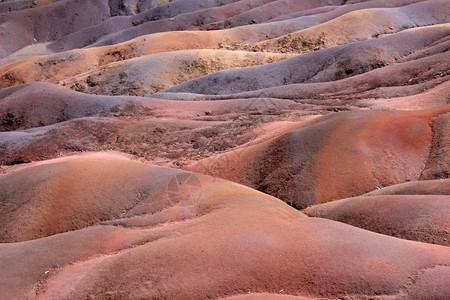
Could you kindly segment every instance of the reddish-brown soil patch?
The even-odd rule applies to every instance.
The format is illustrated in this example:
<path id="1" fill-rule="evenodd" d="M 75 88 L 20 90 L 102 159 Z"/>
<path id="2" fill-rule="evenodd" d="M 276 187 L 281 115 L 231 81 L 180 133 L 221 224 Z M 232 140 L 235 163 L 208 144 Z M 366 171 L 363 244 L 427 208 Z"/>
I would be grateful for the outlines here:
<path id="1" fill-rule="evenodd" d="M 193 166 L 193 170 L 217 176 L 246 184 L 284 200 L 289 203 L 303 208 L 309 205 L 360 195 L 376 188 L 413 180 L 418 180 L 421 176 L 431 151 L 442 151 L 440 147 L 432 148 L 432 130 L 430 123 L 435 117 L 447 112 L 449 106 L 439 109 L 421 112 L 345 112 L 315 120 L 310 123 L 302 124 L 300 128 L 258 145 L 252 146 L 204 160 Z"/>
<path id="2" fill-rule="evenodd" d="M 345 199 L 310 207 L 302 211 L 310 216 L 330 219 L 368 230 L 400 238 L 450 246 L 450 236 L 449 232 L 450 222 L 450 196 L 446 195 L 386 195 L 384 196 L 368 196 Z"/>

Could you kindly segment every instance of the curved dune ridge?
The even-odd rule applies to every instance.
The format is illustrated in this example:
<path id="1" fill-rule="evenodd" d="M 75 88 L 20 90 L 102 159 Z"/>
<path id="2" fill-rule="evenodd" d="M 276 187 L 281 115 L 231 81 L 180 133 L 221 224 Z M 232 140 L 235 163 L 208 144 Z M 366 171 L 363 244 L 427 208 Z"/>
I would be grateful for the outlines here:
<path id="1" fill-rule="evenodd" d="M 364 196 L 353 198 L 340 200 L 325 204 L 310 207 L 304 210 L 309 216 L 325 218 L 349 224 L 358 227 L 380 233 L 405 239 L 413 240 L 450 246 L 448 230 L 450 225 L 449 220 L 445 215 L 449 213 L 450 203 L 450 196 L 424 195 L 411 195 L 405 196 L 401 195 L 389 196 Z"/>
<path id="2" fill-rule="evenodd" d="M 5 73 L 2 77 L 11 79 L 3 81 L 2 87 L 8 87 L 23 83 L 29 83 L 39 81 L 58 83 L 73 90 L 106 95 L 149 95 L 180 83 L 220 70 L 269 63 L 290 57 L 293 55 L 275 53 L 204 49 L 198 50 L 173 51 L 127 59 L 127 52 L 123 50 L 104 53 L 95 53 L 83 51 L 74 51 L 22 61 L 4 66 Z M 116 89 L 108 88 L 115 85 Z M 78 66 L 73 68 L 73 63 Z M 107 63 L 111 57 L 111 62 Z"/>
<path id="3" fill-rule="evenodd" d="M 235 70 L 227 70 L 215 73 L 186 82 L 165 90 L 169 92 L 192 92 L 200 94 L 215 94 L 234 93 L 289 84 L 327 82 L 347 78 L 392 64 L 411 53 L 421 50 L 425 47 L 430 46 L 437 41 L 444 39 L 449 36 L 450 28 L 447 24 L 434 27 L 426 27 L 422 29 L 409 30 L 384 37 L 330 48 L 302 55 L 272 64 Z M 372 52 L 368 49 L 378 49 Z"/>
<path id="4" fill-rule="evenodd" d="M 290 56 L 276 53 L 234 51 L 224 50 L 187 50 L 181 51 L 168 52 L 146 56 L 109 64 L 96 71 L 85 73 L 62 81 L 62 85 L 78 91 L 106 95 L 128 95 L 143 96 L 153 94 L 172 86 L 216 71 L 241 67 L 268 63 L 284 59 Z"/>
<path id="5" fill-rule="evenodd" d="M 431 143 L 442 133 L 432 131 L 433 124 L 429 123 L 438 116 L 449 116 L 450 106 L 418 112 L 389 112 L 377 111 L 343 112 L 305 123 L 299 123 L 299 128 L 259 144 L 245 147 L 200 161 L 191 168 L 196 171 L 209 174 L 245 184 L 284 200 L 297 207 L 303 208 L 309 205 L 360 195 L 379 187 L 420 179 L 422 174 L 430 172 L 434 168 L 438 168 L 437 161 L 427 167 L 427 159 L 430 152 L 446 156 L 449 148 L 439 142 Z"/>
<path id="6" fill-rule="evenodd" d="M 0 0 L 0 298 L 12 299 L 448 299 L 450 286 L 450 2 L 443 0 Z"/>
<path id="7" fill-rule="evenodd" d="M 0 244 L 0 259 L 5 268 L 0 276 L 7 285 L 2 294 L 11 298 L 25 294 L 40 299 L 67 298 L 76 299 L 97 296 L 174 298 L 186 299 L 213 295 L 224 297 L 249 291 L 275 293 L 282 289 L 288 293 L 316 296 L 345 295 L 409 295 L 413 297 L 433 284 L 410 282 L 410 276 L 417 276 L 417 281 L 450 259 L 447 248 L 393 238 L 369 232 L 337 222 L 307 217 L 279 200 L 248 188 L 226 181 L 187 172 L 152 166 L 124 159 L 119 160 L 106 154 L 58 159 L 12 172 L 0 178 L 8 186 L 2 208 L 2 241 L 29 240 L 22 243 Z M 42 275 L 45 281 L 33 287 L 34 279 Z M 162 279 L 167 289 L 153 289 Z M 8 182 L 23 183 L 21 191 L 14 189 L 14 184 Z M 430 292 L 437 295 L 446 291 L 437 289 Z M 118 168 L 122 171 L 111 176 L 111 171 Z M 28 224 L 18 229 L 17 222 Z M 397 271 L 385 273 L 386 268 Z M 329 259 L 330 254 L 340 259 Z M 182 183 L 173 185 L 173 179 Z M 70 255 L 61 255 L 70 249 Z M 213 276 L 218 270 L 222 276 Z M 354 261 L 355 254 L 359 257 L 358 262 Z M 130 182 L 130 175 L 137 179 Z M 383 265 L 378 261 L 383 256 Z M 73 281 L 74 273 L 79 278 Z"/>

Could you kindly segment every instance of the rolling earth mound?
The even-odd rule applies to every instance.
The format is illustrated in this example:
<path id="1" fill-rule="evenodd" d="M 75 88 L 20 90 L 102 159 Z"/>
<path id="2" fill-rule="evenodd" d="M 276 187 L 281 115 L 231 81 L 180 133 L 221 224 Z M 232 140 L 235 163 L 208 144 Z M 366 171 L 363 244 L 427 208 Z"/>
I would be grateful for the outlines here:
<path id="1" fill-rule="evenodd" d="M 449 299 L 450 271 L 450 2 L 441 0 L 0 0 L 0 298 L 9 299 L 363 299 Z"/>

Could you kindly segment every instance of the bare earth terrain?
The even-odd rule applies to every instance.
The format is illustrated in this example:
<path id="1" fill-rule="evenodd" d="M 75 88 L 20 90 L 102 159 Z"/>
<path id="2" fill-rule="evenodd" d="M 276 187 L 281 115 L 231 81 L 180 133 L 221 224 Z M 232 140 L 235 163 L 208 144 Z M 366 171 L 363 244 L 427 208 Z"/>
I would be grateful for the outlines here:
<path id="1" fill-rule="evenodd" d="M 450 32 L 450 1 L 444 0 L 14 0 L 0 0 L 0 299 L 300 299 L 450 299 Z"/>

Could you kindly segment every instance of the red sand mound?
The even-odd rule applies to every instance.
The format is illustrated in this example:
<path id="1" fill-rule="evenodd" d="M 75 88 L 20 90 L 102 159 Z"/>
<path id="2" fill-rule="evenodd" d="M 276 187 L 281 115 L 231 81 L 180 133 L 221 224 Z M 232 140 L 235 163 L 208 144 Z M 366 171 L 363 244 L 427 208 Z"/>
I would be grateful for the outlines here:
<path id="1" fill-rule="evenodd" d="M 57 74 L 52 78 L 46 73 L 46 81 L 57 82 L 74 90 L 93 94 L 106 95 L 122 95 L 145 96 L 150 95 L 177 84 L 220 70 L 264 64 L 284 59 L 291 56 L 275 53 L 220 50 L 181 50 L 150 55 L 108 64 L 99 69 L 70 78 Z"/>
<path id="2" fill-rule="evenodd" d="M 1 88 L 38 81 L 42 81 L 62 84 L 70 87 L 75 90 L 108 94 L 114 94 L 104 85 L 126 85 L 122 88 L 116 87 L 123 94 L 128 91 L 128 95 L 139 94 L 150 94 L 172 86 L 219 70 L 250 66 L 278 61 L 293 56 L 289 54 L 270 53 L 264 52 L 259 53 L 244 51 L 216 50 L 199 50 L 169 51 L 178 49 L 150 49 L 140 46 L 124 44 L 111 47 L 76 50 L 44 56 L 31 57 L 0 67 L 0 73 L 3 79 L 0 83 Z M 131 81 L 138 82 L 132 86 Z M 154 52 L 165 52 L 154 54 Z"/>
<path id="3" fill-rule="evenodd" d="M 0 164 L 16 164 L 60 156 L 69 152 L 117 150 L 135 155 L 162 164 L 174 165 L 179 167 L 191 160 L 210 156 L 216 152 L 228 150 L 248 142 L 256 137 L 252 129 L 258 126 L 257 122 L 246 119 L 227 121 L 203 121 L 165 119 L 152 117 L 143 119 L 126 117 L 119 118 L 114 117 L 102 118 L 93 117 L 76 119 L 48 126 L 35 128 L 22 131 L 0 132 Z"/>
<path id="4" fill-rule="evenodd" d="M 374 7 L 397 7 L 407 5 L 416 2 L 408 0 L 392 0 L 388 2 L 381 0 L 376 0 L 372 1 L 367 1 L 359 4 L 345 5 L 345 3 L 338 9 L 324 13 L 318 12 L 312 15 L 306 15 L 293 19 L 287 21 L 273 22 L 236 27 L 229 30 L 217 31 L 217 35 L 229 38 L 233 40 L 235 44 L 243 46 L 249 43 L 273 38 L 288 34 L 292 32 L 314 26 L 333 19 L 351 11 Z M 155 32 L 151 21 L 135 27 L 120 31 L 104 36 L 90 46 L 96 47 L 109 45 L 127 41 L 133 38 Z M 264 9 L 258 8 L 250 11 L 247 15 L 249 24 L 253 24 L 253 20 L 259 19 L 259 16 L 266 14 Z M 214 23 L 203 27 L 207 29 L 221 29 L 220 25 L 217 27 Z M 228 19 L 223 22 L 226 28 L 231 21 L 232 24 L 232 19 Z M 228 43 L 225 38 L 225 45 L 233 46 Z M 280 7 L 272 12 L 280 11 Z M 63 45 L 61 49 L 68 50 Z M 80 47 L 80 46 L 69 48 L 70 49 Z M 333 0 L 329 4 L 335 3 Z M 285 0 L 282 4 L 287 4 Z M 318 2 L 312 1 L 308 0 L 308 2 Z M 241 0 L 237 5 L 242 2 Z"/>
<path id="5" fill-rule="evenodd" d="M 450 236 L 449 232 L 450 224 L 450 195 L 446 196 L 428 195 L 387 195 L 383 196 L 368 196 L 345 199 L 310 207 L 302 211 L 310 216 L 330 219 L 368 230 L 400 238 L 450 246 Z"/>
<path id="6" fill-rule="evenodd" d="M 195 30 L 205 25 L 232 17 L 247 10 L 257 7 L 262 4 L 273 1 L 274 0 L 268 0 L 216 1 L 192 0 L 188 1 L 184 0 L 170 1 L 168 4 L 153 8 L 133 16 L 111 18 L 95 26 L 92 26 L 68 35 L 48 45 L 49 50 L 57 51 L 61 51 L 85 47 L 92 44 L 95 45 L 101 43 L 103 39 L 119 36 L 125 41 L 137 36 L 161 32 L 188 30 Z M 136 30 L 141 34 L 133 34 Z M 108 42 L 104 44 L 114 44 Z"/>
<path id="7" fill-rule="evenodd" d="M 446 10 L 450 10 L 450 6 L 446 0 L 436 0 L 423 3 L 419 3 L 397 8 L 362 9 L 350 12 L 328 22 L 278 38 L 262 42 L 256 44 L 255 49 L 269 49 L 276 52 L 308 52 L 312 49 L 316 50 L 356 41 L 365 40 L 369 37 L 377 37 L 382 34 L 393 33 L 408 28 L 434 24 L 445 23 L 450 21 Z M 427 10 L 427 14 L 423 13 Z"/>
<path id="8" fill-rule="evenodd" d="M 9 175 L 0 177 L 0 183 L 2 187 L 1 207 L 0 214 L 2 218 L 0 224 L 0 242 L 8 243 L 34 239 L 79 229 L 107 220 L 127 217 L 129 212 L 138 206 L 149 206 L 154 213 L 168 205 L 167 200 L 157 193 L 166 193 L 165 189 L 159 192 L 152 190 L 152 186 L 159 185 L 163 186 L 169 182 L 160 171 L 159 167 L 149 167 L 140 163 L 124 160 L 86 160 L 83 156 L 80 160 L 72 160 L 45 164 L 20 170 Z M 168 171 L 168 177 L 173 176 L 177 171 Z M 133 183 L 129 183 L 129 178 L 134 178 Z M 158 197 L 162 199 L 156 201 Z"/>
<path id="9" fill-rule="evenodd" d="M 16 11 L 9 13 L 0 14 L 0 24 L 3 29 L 0 38 L 0 57 L 2 58 L 30 44 L 37 42 L 44 42 L 54 40 L 83 28 L 94 25 L 110 17 L 110 8 L 108 0 L 89 0 L 85 1 L 67 0 L 61 0 L 48 5 L 40 6 L 30 9 Z"/>
<path id="10" fill-rule="evenodd" d="M 45 126 L 77 118 L 96 116 L 113 116 L 118 117 L 141 118 L 146 116 L 193 120 L 224 121 L 243 119 L 249 119 L 249 112 L 257 117 L 273 113 L 275 109 L 280 110 L 286 113 L 298 109 L 305 109 L 309 107 L 290 100 L 266 99 L 260 99 L 256 101 L 244 99 L 217 101 L 182 101 L 137 97 L 129 97 L 125 96 L 119 97 L 90 95 L 67 90 L 57 85 L 46 83 L 33 83 L 0 90 L 0 131 L 21 130 L 36 127 Z"/>
<path id="11" fill-rule="evenodd" d="M 0 131 L 9 131 L 44 126 L 76 118 L 83 117 L 94 116 L 111 110 L 121 104 L 125 104 L 130 97 L 118 98 L 93 96 L 70 91 L 56 85 L 45 83 L 34 83 L 0 90 L 0 118 L 2 122 L 0 125 Z"/>
<path id="12" fill-rule="evenodd" d="M 404 183 L 383 188 L 370 192 L 364 195 L 370 196 L 383 195 L 450 195 L 450 179 L 441 179 L 439 180 L 435 180 L 417 181 Z"/>
<path id="13" fill-rule="evenodd" d="M 227 94 L 298 83 L 309 83 L 333 81 L 350 77 L 392 64 L 413 52 L 421 50 L 448 36 L 450 32 L 450 26 L 444 25 L 437 25 L 424 28 L 409 30 L 375 39 L 353 43 L 312 52 L 271 64 L 217 72 L 189 81 L 165 90 L 169 92 L 187 92 L 203 94 Z"/>
<path id="14" fill-rule="evenodd" d="M 378 187 L 419 179 L 425 167 L 433 135 L 430 123 L 432 119 L 449 111 L 450 106 L 439 109 L 421 112 L 383 112 L 379 111 L 363 112 L 344 112 L 312 121 L 309 126 L 305 126 L 266 142 L 207 159 L 193 166 L 194 170 L 242 183 L 277 197 L 297 207 L 303 208 L 309 205 L 360 195 Z M 432 151 L 439 153 L 446 151 L 436 144 Z"/>
<path id="15" fill-rule="evenodd" d="M 180 14 L 218 5 L 217 1 L 211 0 L 207 1 L 199 0 L 177 0 L 164 6 L 168 1 L 141 1 L 131 0 L 127 3 L 117 0 L 89 0 L 85 1 L 71 0 L 59 0 L 47 5 L 39 6 L 29 9 L 0 14 L 0 23 L 7 33 L 0 36 L 0 57 L 4 57 L 28 45 L 38 42 L 54 41 L 70 34 L 101 23 L 112 17 L 115 18 L 106 24 L 121 28 L 125 24 L 131 27 L 133 21 L 145 18 L 157 19 L 173 17 Z M 139 12 L 143 13 L 135 19 L 120 15 L 134 15 Z M 223 5 L 238 0 L 222 0 Z"/>
<path id="16" fill-rule="evenodd" d="M 0 0 L 0 298 L 10 299 L 447 299 L 450 294 L 449 208 L 450 192 L 450 2 L 445 0 L 13 0 Z"/>
<path id="17" fill-rule="evenodd" d="M 25 83 L 19 79 L 25 77 L 35 77 L 35 80 L 42 80 L 48 72 L 48 67 L 58 68 L 58 73 L 72 72 L 83 73 L 94 68 L 97 64 L 102 65 L 107 61 L 117 61 L 142 55 L 165 51 L 185 49 L 219 48 L 232 49 L 247 49 L 251 48 L 249 43 L 262 41 L 294 31 L 322 23 L 351 11 L 372 7 L 392 7 L 406 5 L 407 1 L 389 1 L 389 3 L 374 0 L 358 4 L 342 6 L 340 11 L 326 17 L 319 13 L 320 18 L 314 21 L 306 20 L 267 23 L 256 26 L 247 26 L 230 30 L 203 32 L 192 32 L 164 33 L 138 38 L 117 47 L 100 47 L 83 50 L 72 51 L 63 55 L 54 55 L 45 59 L 33 59 L 35 65 L 26 60 L 21 64 L 25 62 L 34 69 L 38 69 L 44 65 L 43 74 L 37 75 L 35 70 L 23 74 L 12 65 L 8 69 L 16 69 L 4 80 L 12 83 L 11 78 L 20 83 Z M 12 62 L 38 54 L 47 54 L 52 52 L 85 47 L 90 41 L 98 39 L 102 35 L 111 30 L 118 30 L 119 23 L 131 25 L 128 17 L 114 17 L 102 24 L 100 28 L 90 27 L 67 36 L 62 40 L 47 46 L 43 44 L 31 45 L 6 58 L 1 64 Z M 242 0 L 231 4 L 195 12 L 196 15 L 186 14 L 172 19 L 146 23 L 132 29 L 136 31 L 143 26 L 147 26 L 148 30 L 132 34 L 131 30 L 114 34 L 129 37 L 125 40 L 130 40 L 130 36 L 137 37 L 141 35 L 164 31 L 194 29 L 198 27 L 198 22 L 204 22 L 207 16 L 211 16 L 210 10 L 214 10 L 214 15 L 223 16 L 218 10 L 226 10 L 232 7 L 249 8 Z M 434 14 L 431 3 L 426 11 L 429 15 L 421 15 L 421 21 L 430 24 L 435 24 L 439 18 L 437 13 Z M 348 33 L 343 39 L 341 43 L 348 38 L 353 40 L 356 33 Z M 103 43 L 108 46 L 124 40 L 117 40 Z M 321 36 L 320 30 L 314 27 L 310 30 Z M 168 10 L 170 5 L 180 2 L 175 1 L 166 6 L 158 7 Z M 378 26 L 373 27 L 382 33 L 384 29 Z M 414 14 L 414 10 L 408 10 L 406 14 Z M 410 21 L 408 21 L 405 28 L 410 27 Z M 274 51 L 278 51 L 278 47 L 272 47 Z M 370 33 L 363 38 L 370 38 Z M 264 46 L 264 51 L 271 50 Z M 53 48 L 57 50 L 50 50 L 45 48 Z M 252 5 L 258 4 L 251 1 Z M 0 73 L 6 72 L 5 68 Z M 443 11 L 441 6 L 439 13 Z M 78 70 L 84 67 L 84 71 Z M 152 18 L 156 15 L 150 14 Z M 398 28 L 393 29 L 395 33 Z M 329 43 L 329 46 L 336 43 Z M 400 22 L 397 27 L 401 27 Z M 313 50 L 313 45 L 309 50 Z M 15 74 L 16 70 L 20 74 Z"/>
<path id="18" fill-rule="evenodd" d="M 38 299 L 72 299 L 124 297 L 135 299 L 144 297 L 157 298 L 183 299 L 233 296 L 237 294 L 258 293 L 301 295 L 314 298 L 339 296 L 372 297 L 377 295 L 415 297 L 426 292 L 431 297 L 448 293 L 448 287 L 432 279 L 438 274 L 446 276 L 450 255 L 446 247 L 408 241 L 377 234 L 329 220 L 309 218 L 278 200 L 248 188 L 218 179 L 162 168 L 149 167 L 136 162 L 80 158 L 70 160 L 57 160 L 4 175 L 0 178 L 6 181 L 33 178 L 22 194 L 18 193 L 13 202 L 25 208 L 35 200 L 28 202 L 27 191 L 34 191 L 36 199 L 41 196 L 41 210 L 27 214 L 32 220 L 48 208 L 62 216 L 58 224 L 95 225 L 83 229 L 25 242 L 0 245 L 0 262 L 4 267 L 0 275 L 0 292 L 7 298 L 32 297 Z M 90 223 L 68 210 L 59 209 L 65 204 L 80 210 L 95 206 L 106 214 L 103 222 Z M 76 195 L 66 194 L 74 200 L 59 197 L 56 190 L 64 180 L 80 187 Z M 118 186 L 131 190 L 130 199 L 116 202 L 107 199 Z M 134 202 L 120 215 L 113 210 L 128 201 Z M 99 177 L 108 178 L 105 184 L 96 184 L 92 180 Z M 24 214 L 12 209 L 9 214 L 20 216 Z M 125 170 L 112 175 L 112 169 Z M 144 195 L 132 194 L 140 190 Z"/>
<path id="19" fill-rule="evenodd" d="M 279 16 L 300 11 L 303 11 L 319 7 L 343 4 L 341 0 L 309 0 L 305 1 L 291 0 L 279 0 L 275 1 L 270 1 L 270 2 L 248 10 L 219 23 L 212 24 L 206 27 L 217 29 L 221 27 L 224 28 L 243 26 L 250 24 L 262 23 Z M 356 3 L 360 1 L 352 1 Z"/>
<path id="20" fill-rule="evenodd" d="M 446 113 L 438 118 L 436 120 L 433 127 L 434 134 L 430 151 L 430 155 L 423 173 L 421 179 L 448 178 L 450 177 L 450 113 Z"/>
<path id="21" fill-rule="evenodd" d="M 386 108 L 401 110 L 415 110 L 450 104 L 450 87 L 448 66 L 447 62 L 450 58 L 450 53 L 444 49 L 450 45 L 449 41 L 437 44 L 446 46 L 427 56 L 399 62 L 358 75 L 343 79 L 330 82 L 307 83 L 286 85 L 253 91 L 224 95 L 209 95 L 204 98 L 214 100 L 250 98 L 254 98 L 264 94 L 273 98 L 290 99 L 300 102 L 313 103 L 325 103 L 336 106 L 355 105 L 363 107 Z M 176 94 L 166 93 L 173 98 Z M 416 70 L 427 69 L 421 73 Z M 159 93 L 158 96 L 162 97 L 165 93 Z M 377 101 L 373 98 L 382 98 Z M 391 99 L 395 96 L 399 99 Z"/>

